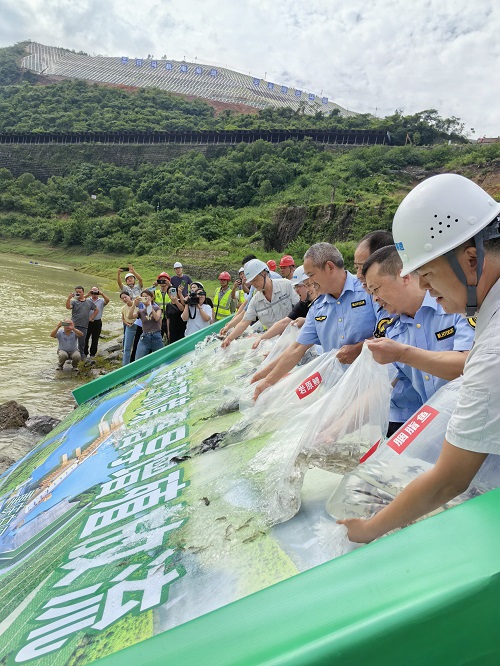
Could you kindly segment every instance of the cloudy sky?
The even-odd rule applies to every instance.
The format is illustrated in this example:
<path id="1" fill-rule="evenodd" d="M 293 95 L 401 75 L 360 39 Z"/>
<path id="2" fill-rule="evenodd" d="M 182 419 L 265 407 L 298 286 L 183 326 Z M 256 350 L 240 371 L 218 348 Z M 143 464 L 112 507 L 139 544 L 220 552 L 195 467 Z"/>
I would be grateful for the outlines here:
<path id="1" fill-rule="evenodd" d="M 28 39 L 49 45 L 84 51 L 90 54 L 169 57 L 225 66 L 269 80 L 326 96 L 348 109 L 385 116 L 400 108 L 407 114 L 435 107 L 443 117 L 459 116 L 473 137 L 500 135 L 500 3 L 496 0 L 376 0 L 362 2 L 352 0 L 130 0 L 1 0 L 0 47 Z"/>

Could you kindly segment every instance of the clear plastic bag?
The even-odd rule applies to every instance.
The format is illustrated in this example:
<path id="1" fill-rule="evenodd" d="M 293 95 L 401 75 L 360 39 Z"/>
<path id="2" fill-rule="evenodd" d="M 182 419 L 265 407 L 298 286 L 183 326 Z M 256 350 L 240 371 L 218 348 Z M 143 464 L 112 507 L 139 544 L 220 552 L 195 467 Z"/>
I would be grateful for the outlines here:
<path id="1" fill-rule="evenodd" d="M 327 390 L 334 386 L 344 374 L 344 368 L 336 359 L 337 350 L 332 351 L 317 357 L 305 366 L 297 366 L 277 383 L 264 391 L 254 403 L 253 396 L 256 384 L 250 384 L 248 393 L 242 396 L 240 403 L 240 410 L 245 412 L 245 425 L 250 425 L 251 436 L 274 430 L 307 407 L 310 402 L 316 401 Z"/>
<path id="2" fill-rule="evenodd" d="M 259 371 L 280 355 L 292 344 L 297 341 L 299 330 L 297 326 L 293 326 L 291 322 L 281 335 L 271 339 L 274 341 L 274 345 L 262 362 L 259 368 Z M 259 347 L 262 345 L 262 341 Z"/>
<path id="3" fill-rule="evenodd" d="M 382 509 L 400 493 L 402 489 L 422 473 L 432 468 L 440 454 L 448 423 L 457 401 L 462 379 L 458 378 L 444 386 L 397 431 L 391 438 L 384 440 L 374 453 L 354 471 L 346 475 L 326 504 L 326 508 L 329 514 L 337 518 L 370 517 Z M 448 508 L 489 490 L 500 486 L 500 455 L 489 455 L 474 478 L 466 492 L 446 504 L 443 508 Z"/>
<path id="4" fill-rule="evenodd" d="M 300 506 L 300 494 L 304 473 L 310 465 L 337 472 L 344 473 L 358 464 L 360 456 L 379 440 L 387 427 L 390 394 L 391 388 L 387 368 L 375 362 L 366 345 L 361 354 L 334 385 L 272 435 L 267 445 L 251 460 L 249 471 L 256 475 L 263 510 L 267 512 L 270 523 L 282 522 L 292 517 Z"/>

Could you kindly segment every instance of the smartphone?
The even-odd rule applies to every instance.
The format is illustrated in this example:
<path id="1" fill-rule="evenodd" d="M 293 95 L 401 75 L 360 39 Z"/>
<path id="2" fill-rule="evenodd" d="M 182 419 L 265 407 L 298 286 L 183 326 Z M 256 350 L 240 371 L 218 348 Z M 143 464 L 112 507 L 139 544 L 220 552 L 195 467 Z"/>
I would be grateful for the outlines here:
<path id="1" fill-rule="evenodd" d="M 173 287 L 169 289 L 169 294 L 172 298 L 173 297 L 177 296 L 177 291 L 175 287 Z"/>
<path id="2" fill-rule="evenodd" d="M 64 322 L 61 322 L 61 327 L 69 327 L 71 324 L 71 322 L 66 321 L 62 321 Z"/>
<path id="3" fill-rule="evenodd" d="M 126 272 L 130 271 L 129 270 L 129 268 L 127 267 L 121 267 L 120 270 Z"/>
<path id="4" fill-rule="evenodd" d="M 144 304 L 147 303 L 147 298 L 142 296 L 140 298 L 139 296 L 139 301 Z"/>

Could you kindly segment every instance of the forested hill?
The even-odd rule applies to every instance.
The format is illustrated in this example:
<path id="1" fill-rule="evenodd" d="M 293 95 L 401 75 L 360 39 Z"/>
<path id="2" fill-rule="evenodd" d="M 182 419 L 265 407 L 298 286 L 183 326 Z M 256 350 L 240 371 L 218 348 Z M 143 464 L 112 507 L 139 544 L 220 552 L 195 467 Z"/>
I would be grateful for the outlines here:
<path id="1" fill-rule="evenodd" d="M 309 244 L 322 240 L 333 242 L 353 241 L 374 228 L 390 228 L 393 213 L 406 192 L 422 178 L 447 169 L 472 176 L 498 198 L 500 145 L 472 145 L 462 136 L 463 126 L 458 118 L 442 119 L 434 109 L 404 117 L 399 111 L 384 119 L 360 115 L 343 118 L 338 114 L 306 116 L 299 111 L 267 109 L 250 115 L 223 110 L 218 116 L 210 105 L 151 89 L 127 90 L 67 80 L 46 85 L 31 82 L 17 66 L 23 46 L 0 50 L 0 132 L 24 132 L 71 131 L 307 128 L 370 129 L 390 131 L 394 145 L 334 150 L 307 140 L 299 142 L 288 140 L 276 145 L 263 141 L 189 152 L 158 164 L 143 159 L 132 166 L 120 166 L 106 158 L 105 146 L 93 145 L 91 160 L 71 160 L 70 148 L 88 155 L 78 147 L 43 146 L 44 153 L 66 150 L 65 176 L 52 176 L 45 183 L 27 171 L 15 176 L 6 168 L 0 168 L 0 238 L 27 239 L 90 254 L 98 252 L 115 253 L 131 259 L 145 254 L 166 260 L 183 248 L 207 251 L 198 266 L 210 264 L 211 269 L 238 267 L 242 256 L 251 250 L 265 258 L 266 253 L 287 251 L 300 257 Z M 223 265 L 212 262 L 213 252 L 224 253 Z M 0 150 L 12 158 L 15 152 L 5 145 Z"/>
<path id="2" fill-rule="evenodd" d="M 128 89 L 68 80 L 46 85 L 36 83 L 45 80 L 24 70 L 19 66 L 25 45 L 20 44 L 0 50 L 0 132 L 91 131 L 130 130 L 259 129 L 288 128 L 363 129 L 390 131 L 394 144 L 404 144 L 408 136 L 416 145 L 427 145 L 450 139 L 456 142 L 464 142 L 462 122 L 456 117 L 444 119 L 433 109 L 406 116 L 397 111 L 387 118 L 378 118 L 365 114 L 342 117 L 336 109 L 326 116 L 320 111 L 313 116 L 289 109 L 266 109 L 256 113 L 249 114 L 226 110 L 217 115 L 213 107 L 200 100 L 188 101 L 180 96 L 153 89 Z"/>

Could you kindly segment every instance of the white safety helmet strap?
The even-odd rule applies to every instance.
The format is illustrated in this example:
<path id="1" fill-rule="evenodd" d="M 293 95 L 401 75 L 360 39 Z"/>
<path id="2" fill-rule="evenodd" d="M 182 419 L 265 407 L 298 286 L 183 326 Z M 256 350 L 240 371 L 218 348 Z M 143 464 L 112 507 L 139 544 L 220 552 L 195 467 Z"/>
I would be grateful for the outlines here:
<path id="1" fill-rule="evenodd" d="M 500 213 L 500 204 L 481 188 L 472 181 L 456 174 L 442 174 L 430 178 L 422 182 L 407 195 L 398 208 L 393 221 L 393 233 L 396 247 L 403 263 L 402 277 L 407 275 L 429 262 L 441 256 L 446 257 L 458 278 L 466 287 L 468 292 L 467 305 L 468 316 L 473 316 L 477 310 L 476 287 L 467 285 L 465 276 L 453 250 L 470 239 L 475 242 L 478 257 L 477 266 L 477 283 L 481 275 L 484 256 L 483 241 L 498 236 L 498 224 L 492 224 Z"/>

